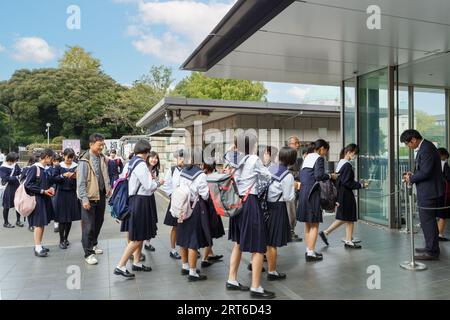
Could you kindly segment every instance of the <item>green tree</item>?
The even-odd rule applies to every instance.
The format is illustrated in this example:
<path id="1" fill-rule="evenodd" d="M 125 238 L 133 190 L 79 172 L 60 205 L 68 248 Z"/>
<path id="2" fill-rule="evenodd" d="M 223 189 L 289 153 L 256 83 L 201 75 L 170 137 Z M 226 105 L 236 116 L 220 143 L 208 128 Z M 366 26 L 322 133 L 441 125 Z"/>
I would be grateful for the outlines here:
<path id="1" fill-rule="evenodd" d="M 194 71 L 190 76 L 185 78 L 177 84 L 175 88 L 171 93 L 172 96 L 183 96 L 189 98 L 199 98 L 210 99 L 231 100 L 262 101 L 266 101 L 267 91 L 262 82 L 255 81 L 227 79 L 211 78 L 207 77 L 203 74 Z"/>
<path id="2" fill-rule="evenodd" d="M 101 70 L 101 64 L 100 60 L 93 57 L 91 53 L 85 51 L 82 47 L 78 46 L 68 46 L 68 51 L 67 49 L 64 55 L 59 61 L 59 68 L 78 69 L 86 69 L 98 72 L 102 71 Z"/>

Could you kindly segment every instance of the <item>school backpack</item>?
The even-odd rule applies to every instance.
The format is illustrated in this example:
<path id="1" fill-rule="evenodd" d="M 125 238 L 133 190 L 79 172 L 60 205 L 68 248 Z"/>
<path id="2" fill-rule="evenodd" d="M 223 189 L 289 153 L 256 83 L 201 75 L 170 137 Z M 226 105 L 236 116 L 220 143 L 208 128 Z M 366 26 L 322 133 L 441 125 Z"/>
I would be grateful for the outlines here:
<path id="1" fill-rule="evenodd" d="M 198 195 L 191 206 L 191 194 L 190 187 L 191 183 L 183 182 L 179 186 L 175 188 L 171 195 L 170 211 L 173 217 L 178 219 L 178 222 L 181 223 L 191 217 L 191 216 L 196 205 L 198 200 Z"/>
<path id="2" fill-rule="evenodd" d="M 14 198 L 14 205 L 15 209 L 21 216 L 26 217 L 30 216 L 33 211 L 35 210 L 36 204 L 36 198 L 37 197 L 28 195 L 28 194 L 25 189 L 25 181 L 23 181 L 20 185 L 16 191 Z M 39 178 L 40 176 L 40 168 L 36 166 L 37 168 L 37 173 L 36 177 Z"/>
<path id="3" fill-rule="evenodd" d="M 120 178 L 115 182 L 112 195 L 109 201 L 109 205 L 111 210 L 111 214 L 112 218 L 122 221 L 126 219 L 129 214 L 128 210 L 129 198 L 129 178 L 136 167 L 139 163 L 144 162 L 142 159 L 138 159 L 128 168 L 128 172 L 125 178 Z"/>
<path id="4" fill-rule="evenodd" d="M 327 180 L 325 181 L 316 182 L 311 190 L 310 195 L 318 188 L 320 192 L 320 203 L 322 210 L 331 213 L 335 211 L 337 200 L 337 188 L 332 180 Z"/>

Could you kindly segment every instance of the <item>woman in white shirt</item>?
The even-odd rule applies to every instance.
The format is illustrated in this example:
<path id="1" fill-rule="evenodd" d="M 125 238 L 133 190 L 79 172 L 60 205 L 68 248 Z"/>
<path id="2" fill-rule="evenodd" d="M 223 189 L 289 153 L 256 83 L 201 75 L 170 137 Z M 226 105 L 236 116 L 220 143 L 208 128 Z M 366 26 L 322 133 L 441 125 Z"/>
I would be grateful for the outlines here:
<path id="1" fill-rule="evenodd" d="M 133 253 L 137 250 L 138 254 L 134 254 L 134 261 L 132 267 L 132 271 L 141 271 L 148 272 L 152 270 L 151 267 L 144 266 L 140 261 L 140 254 L 144 240 L 151 238 L 155 224 L 153 222 L 154 216 L 151 211 L 151 196 L 164 181 L 154 181 L 146 163 L 147 158 L 151 149 L 150 143 L 146 140 L 141 140 L 136 143 L 134 150 L 135 156 L 129 163 L 129 173 L 128 177 L 129 181 L 129 203 L 128 208 L 129 212 L 128 221 L 128 232 L 129 242 L 119 263 L 114 272 L 114 274 L 123 276 L 127 278 L 131 278 L 135 276 L 126 269 L 126 263 Z"/>
<path id="2" fill-rule="evenodd" d="M 267 249 L 266 232 L 263 214 L 258 203 L 257 191 L 257 187 L 260 182 L 269 181 L 271 177 L 270 173 L 256 154 L 257 148 L 257 140 L 255 136 L 251 135 L 245 135 L 245 141 L 235 141 L 235 145 L 239 151 L 231 151 L 226 157 L 230 165 L 233 169 L 238 191 L 244 202 L 240 214 L 230 218 L 229 231 L 229 239 L 233 241 L 234 245 L 230 259 L 230 267 L 229 276 L 226 286 L 227 290 L 249 291 L 248 287 L 241 284 L 237 281 L 237 274 L 242 254 L 242 252 L 248 252 L 252 253 L 252 285 L 250 289 L 250 293 L 251 297 L 260 298 L 274 298 L 275 294 L 262 288 L 260 281 L 264 256 Z"/>
<path id="3" fill-rule="evenodd" d="M 283 147 L 279 153 L 279 164 L 274 164 L 269 168 L 272 178 L 268 190 L 267 198 L 268 210 L 268 216 L 266 219 L 267 252 L 267 256 L 269 271 L 267 277 L 268 281 L 281 280 L 286 278 L 286 274 L 278 273 L 276 268 L 277 262 L 277 248 L 285 246 L 292 241 L 291 229 L 290 225 L 289 216 L 287 210 L 286 202 L 292 201 L 295 197 L 294 178 L 287 167 L 294 165 L 297 158 L 297 151 L 289 147 Z"/>

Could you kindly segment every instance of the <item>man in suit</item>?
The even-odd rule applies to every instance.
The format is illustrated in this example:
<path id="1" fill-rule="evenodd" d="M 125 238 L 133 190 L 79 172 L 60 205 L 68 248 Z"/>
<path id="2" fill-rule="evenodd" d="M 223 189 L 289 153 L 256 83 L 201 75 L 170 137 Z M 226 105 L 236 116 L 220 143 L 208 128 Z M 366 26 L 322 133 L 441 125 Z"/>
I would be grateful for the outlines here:
<path id="1" fill-rule="evenodd" d="M 417 191 L 417 200 L 419 208 L 419 215 L 421 227 L 424 233 L 426 248 L 417 248 L 415 258 L 418 260 L 438 260 L 440 252 L 438 239 L 439 235 L 436 217 L 437 210 L 432 210 L 422 209 L 419 207 L 434 208 L 441 207 L 444 194 L 444 183 L 439 153 L 434 144 L 427 140 L 423 139 L 419 132 L 415 130 L 406 130 L 400 137 L 401 142 L 406 144 L 406 146 L 412 150 L 417 150 L 415 173 L 408 172 L 404 176 L 405 183 L 415 184 Z"/>

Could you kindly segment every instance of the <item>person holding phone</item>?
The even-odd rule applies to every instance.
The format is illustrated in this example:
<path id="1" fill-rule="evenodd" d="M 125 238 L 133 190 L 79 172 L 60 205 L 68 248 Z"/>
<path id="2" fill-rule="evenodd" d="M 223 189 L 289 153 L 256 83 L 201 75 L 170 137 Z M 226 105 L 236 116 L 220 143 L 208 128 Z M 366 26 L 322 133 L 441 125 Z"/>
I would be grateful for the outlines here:
<path id="1" fill-rule="evenodd" d="M 75 151 L 69 148 L 64 150 L 63 155 L 65 160 L 53 169 L 53 178 L 56 185 L 55 206 L 55 221 L 59 223 L 59 228 L 60 242 L 59 247 L 62 249 L 66 249 L 70 245 L 68 238 L 73 221 L 81 221 L 81 206 L 76 193 L 76 182 L 77 164 L 73 160 L 75 156 Z"/>
<path id="2" fill-rule="evenodd" d="M 338 190 L 337 201 L 339 205 L 336 212 L 336 221 L 324 231 L 321 231 L 319 234 L 323 242 L 328 246 L 329 244 L 327 236 L 342 225 L 346 224 L 346 237 L 344 243 L 345 248 L 354 249 L 361 249 L 361 245 L 354 243 L 353 238 L 354 222 L 356 222 L 358 216 L 357 214 L 356 203 L 353 191 L 358 189 L 367 188 L 368 184 L 366 181 L 362 183 L 355 181 L 355 176 L 353 168 L 350 162 L 352 160 L 357 156 L 359 149 L 356 144 L 349 144 L 340 152 L 340 160 L 336 170 L 337 176 L 337 188 Z"/>
<path id="3" fill-rule="evenodd" d="M 45 171 L 45 167 L 51 165 L 56 153 L 50 149 L 44 149 L 40 155 L 40 161 L 30 167 L 28 171 L 24 186 L 27 193 L 36 197 L 36 207 L 29 217 L 29 223 L 31 227 L 34 227 L 34 237 L 35 247 L 34 252 L 36 257 L 47 257 L 50 250 L 42 246 L 42 241 L 45 227 L 54 219 L 54 214 L 51 199 L 56 192 L 52 186 L 52 177 Z"/>

